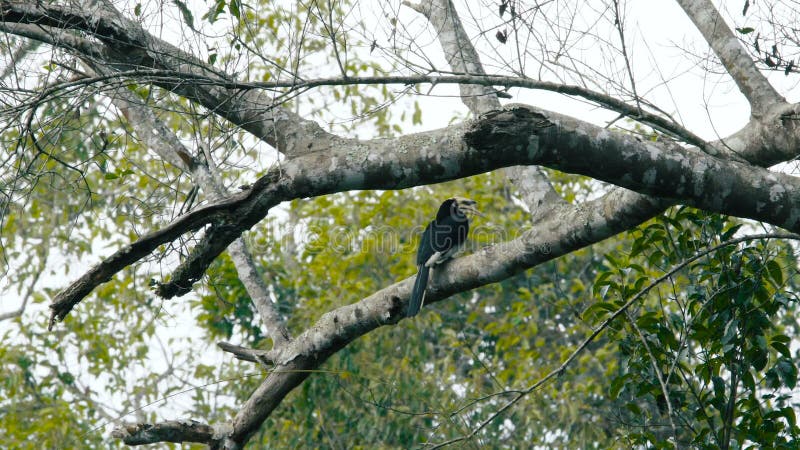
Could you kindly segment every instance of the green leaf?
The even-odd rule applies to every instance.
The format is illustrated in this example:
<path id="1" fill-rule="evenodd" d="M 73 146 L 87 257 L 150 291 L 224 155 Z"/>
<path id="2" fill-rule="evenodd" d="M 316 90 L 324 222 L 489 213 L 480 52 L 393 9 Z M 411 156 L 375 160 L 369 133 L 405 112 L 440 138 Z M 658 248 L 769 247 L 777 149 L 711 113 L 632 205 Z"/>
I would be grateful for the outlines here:
<path id="1" fill-rule="evenodd" d="M 773 341 L 771 344 L 772 347 L 779 352 L 783 356 L 787 358 L 791 358 L 791 353 L 789 347 L 785 344 L 778 342 Z"/>
<path id="2" fill-rule="evenodd" d="M 788 406 L 781 409 L 781 410 L 783 417 L 785 417 L 790 428 L 794 428 L 796 425 L 796 414 L 793 407 L 789 407 Z"/>
<path id="3" fill-rule="evenodd" d="M 180 11 L 184 21 L 192 30 L 195 30 L 194 25 L 194 19 L 192 13 L 184 2 L 180 0 L 173 0 L 173 3 L 177 6 Z"/>
<path id="4" fill-rule="evenodd" d="M 781 358 L 775 366 L 775 370 L 782 380 L 784 385 L 792 389 L 796 386 L 797 380 L 798 372 L 796 367 L 790 358 Z"/>
<path id="5" fill-rule="evenodd" d="M 643 413 L 641 409 L 637 404 L 633 403 L 626 403 L 625 408 L 629 410 L 632 413 L 637 416 L 639 416 Z"/>
<path id="6" fill-rule="evenodd" d="M 609 395 L 611 399 L 617 399 L 621 390 L 625 387 L 625 383 L 632 377 L 629 373 L 624 375 L 620 376 L 613 379 L 609 391 Z"/>
<path id="7" fill-rule="evenodd" d="M 782 269 L 779 263 L 773 259 L 769 259 L 766 264 L 766 268 L 768 272 L 770 277 L 773 281 L 777 287 L 783 286 L 784 282 L 783 273 Z"/>
<path id="8" fill-rule="evenodd" d="M 203 15 L 203 19 L 209 20 L 207 21 L 213 24 L 218 18 L 220 14 L 224 13 L 226 3 L 225 0 L 217 0 L 213 6 Z"/>
<path id="9" fill-rule="evenodd" d="M 712 377 L 713 390 L 715 399 L 724 404 L 725 398 L 725 382 L 721 377 L 717 376 Z"/>
<path id="10" fill-rule="evenodd" d="M 420 107 L 418 102 L 415 101 L 414 106 L 414 111 L 412 117 L 412 124 L 417 125 L 423 124 L 422 123 L 422 111 Z"/>
<path id="11" fill-rule="evenodd" d="M 240 0 L 231 0 L 229 3 L 229 10 L 231 14 L 232 15 L 238 19 L 240 19 Z"/>
<path id="12" fill-rule="evenodd" d="M 738 32 L 745 35 L 753 32 L 754 30 L 755 32 L 754 28 L 750 27 L 746 27 L 738 28 L 737 26 L 736 31 Z"/>
<path id="13" fill-rule="evenodd" d="M 734 235 L 743 225 L 744 224 L 739 224 L 732 227 L 731 227 L 727 230 L 721 235 L 721 240 L 724 241 L 730 240 Z"/>

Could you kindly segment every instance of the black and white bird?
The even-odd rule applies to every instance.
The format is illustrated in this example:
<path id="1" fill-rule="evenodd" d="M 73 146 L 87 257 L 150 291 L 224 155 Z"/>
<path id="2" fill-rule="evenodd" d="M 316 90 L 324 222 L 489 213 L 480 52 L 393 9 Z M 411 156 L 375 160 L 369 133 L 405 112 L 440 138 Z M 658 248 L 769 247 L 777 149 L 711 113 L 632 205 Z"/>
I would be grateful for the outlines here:
<path id="1" fill-rule="evenodd" d="M 416 262 L 419 269 L 409 302 L 406 317 L 413 317 L 418 313 L 424 301 L 425 292 L 433 266 L 445 262 L 458 252 L 465 242 L 469 231 L 469 221 L 467 214 L 483 215 L 477 210 L 475 201 L 460 197 L 453 197 L 444 201 L 440 207 L 434 220 L 429 223 L 423 233 L 417 253 Z"/>

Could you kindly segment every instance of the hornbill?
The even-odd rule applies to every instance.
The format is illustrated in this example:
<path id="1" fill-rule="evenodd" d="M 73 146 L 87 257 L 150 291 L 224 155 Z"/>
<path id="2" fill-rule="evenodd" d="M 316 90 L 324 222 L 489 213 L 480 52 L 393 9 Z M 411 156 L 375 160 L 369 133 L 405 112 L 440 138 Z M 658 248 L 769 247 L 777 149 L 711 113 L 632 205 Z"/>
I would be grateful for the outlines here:
<path id="1" fill-rule="evenodd" d="M 445 200 L 440 206 L 435 219 L 429 223 L 424 231 L 418 248 L 416 262 L 419 269 L 409 302 L 406 317 L 413 317 L 418 313 L 423 303 L 427 284 L 433 266 L 445 262 L 458 252 L 466 240 L 469 229 L 469 222 L 467 214 L 483 215 L 477 210 L 475 201 L 460 197 L 455 197 Z"/>

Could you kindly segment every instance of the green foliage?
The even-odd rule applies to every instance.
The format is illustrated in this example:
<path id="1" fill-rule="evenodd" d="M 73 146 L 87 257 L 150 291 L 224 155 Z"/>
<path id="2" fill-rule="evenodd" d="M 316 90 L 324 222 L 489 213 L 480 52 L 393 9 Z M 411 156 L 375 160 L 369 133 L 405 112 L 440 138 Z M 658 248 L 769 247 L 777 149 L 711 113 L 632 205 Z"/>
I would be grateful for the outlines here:
<path id="1" fill-rule="evenodd" d="M 268 419 L 260 441 L 298 447 L 313 442 L 333 446 L 361 443 L 366 447 L 406 447 L 463 436 L 511 397 L 503 391 L 531 385 L 559 365 L 596 324 L 671 267 L 742 232 L 742 223 L 681 207 L 619 238 L 540 266 L 536 270 L 429 307 L 419 318 L 368 334 L 335 355 Z M 565 374 L 536 392 L 482 432 L 480 442 L 520 446 L 537 444 L 573 448 L 592 441 L 600 448 L 646 445 L 669 449 L 675 436 L 682 445 L 715 449 L 724 438 L 741 447 L 792 448 L 797 432 L 791 393 L 798 378 L 789 345 L 795 333 L 794 255 L 789 244 L 764 240 L 722 248 L 691 264 L 642 299 L 624 320 L 618 320 Z M 474 223 L 473 249 L 516 236 L 526 213 L 513 205 L 499 175 L 486 175 L 432 187 L 398 192 L 350 193 L 291 204 L 289 216 L 297 228 L 255 237 L 266 276 L 272 280 L 280 311 L 291 312 L 291 329 L 305 329 L 323 312 L 361 298 L 414 272 L 413 259 L 419 232 L 443 197 L 469 192 L 488 216 Z M 250 314 L 234 314 L 241 330 L 257 330 Z M 257 332 L 249 331 L 245 338 L 257 340 Z M 677 426 L 674 434 L 669 423 L 669 413 Z M 513 433 L 503 419 L 513 424 Z"/>
<path id="2" fill-rule="evenodd" d="M 377 446 L 402 448 L 452 438 L 470 431 L 466 424 L 481 420 L 510 397 L 496 392 L 534 382 L 557 365 L 587 326 L 578 316 L 583 306 L 581 298 L 592 280 L 592 268 L 601 264 L 593 250 L 588 248 L 567 259 L 551 262 L 534 271 L 430 307 L 418 318 L 368 334 L 334 355 L 321 370 L 290 395 L 263 427 L 263 441 L 253 441 L 254 449 L 267 442 L 292 447 L 313 442 L 333 446 L 361 443 L 366 449 Z M 355 192 L 291 203 L 288 217 L 293 227 L 276 231 L 272 223 L 249 236 L 276 297 L 278 309 L 289 315 L 291 330 L 304 329 L 329 310 L 360 299 L 381 288 L 415 273 L 414 254 L 422 228 L 435 212 L 442 199 L 452 195 L 467 195 L 476 200 L 486 217 L 473 220 L 469 251 L 513 238 L 521 233 L 527 213 L 515 206 L 501 175 L 492 174 L 420 189 L 376 193 Z M 522 433 L 511 433 L 502 421 L 490 426 L 483 437 L 486 441 L 543 442 L 546 433 L 567 424 L 570 437 L 564 436 L 565 443 L 604 439 L 611 435 L 586 419 L 601 420 L 600 400 L 604 380 L 616 365 L 612 351 L 600 347 L 593 358 L 583 358 L 579 372 L 564 375 L 557 383 L 512 412 L 509 418 Z M 252 312 L 229 310 L 227 330 L 242 333 L 242 340 L 258 341 Z M 224 259 L 212 279 L 212 285 L 225 287 L 226 299 L 239 291 L 230 262 Z M 219 313 L 220 298 L 214 294 L 203 297 L 200 316 L 210 318 Z M 575 266 L 585 268 L 576 278 L 561 276 Z M 553 402 L 570 404 L 568 408 L 552 411 Z M 215 323 L 205 322 L 211 333 L 219 333 Z M 565 385 L 569 387 L 570 401 L 564 402 Z M 247 381 L 253 389 L 258 379 Z M 241 401 L 250 391 L 243 388 Z M 254 345 L 269 348 L 267 342 Z"/>
<path id="3" fill-rule="evenodd" d="M 628 317 L 613 326 L 613 337 L 618 343 L 621 362 L 619 371 L 611 382 L 610 395 L 620 407 L 624 423 L 631 424 L 625 434 L 634 445 L 650 445 L 656 448 L 673 446 L 669 442 L 676 439 L 681 445 L 696 448 L 796 448 L 798 435 L 791 392 L 796 386 L 797 371 L 788 343 L 798 330 L 795 314 L 797 306 L 794 251 L 788 243 L 759 240 L 736 245 L 725 246 L 692 263 L 641 302 Z M 742 223 L 683 207 L 630 233 L 633 243 L 630 253 L 609 254 L 595 285 L 596 289 L 605 299 L 587 310 L 595 321 L 602 319 L 668 268 L 696 253 L 715 246 L 741 232 Z"/>

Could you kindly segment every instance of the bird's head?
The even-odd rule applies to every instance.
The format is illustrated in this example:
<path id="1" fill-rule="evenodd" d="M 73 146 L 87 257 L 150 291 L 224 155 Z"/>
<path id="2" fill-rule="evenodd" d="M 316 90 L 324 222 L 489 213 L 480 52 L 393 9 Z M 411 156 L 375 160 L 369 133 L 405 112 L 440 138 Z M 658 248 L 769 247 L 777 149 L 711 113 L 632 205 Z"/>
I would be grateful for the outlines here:
<path id="1" fill-rule="evenodd" d="M 452 197 L 444 201 L 437 215 L 437 219 L 444 215 L 457 216 L 465 216 L 468 214 L 472 214 L 480 216 L 483 216 L 477 208 L 477 202 L 473 200 L 462 197 Z"/>

